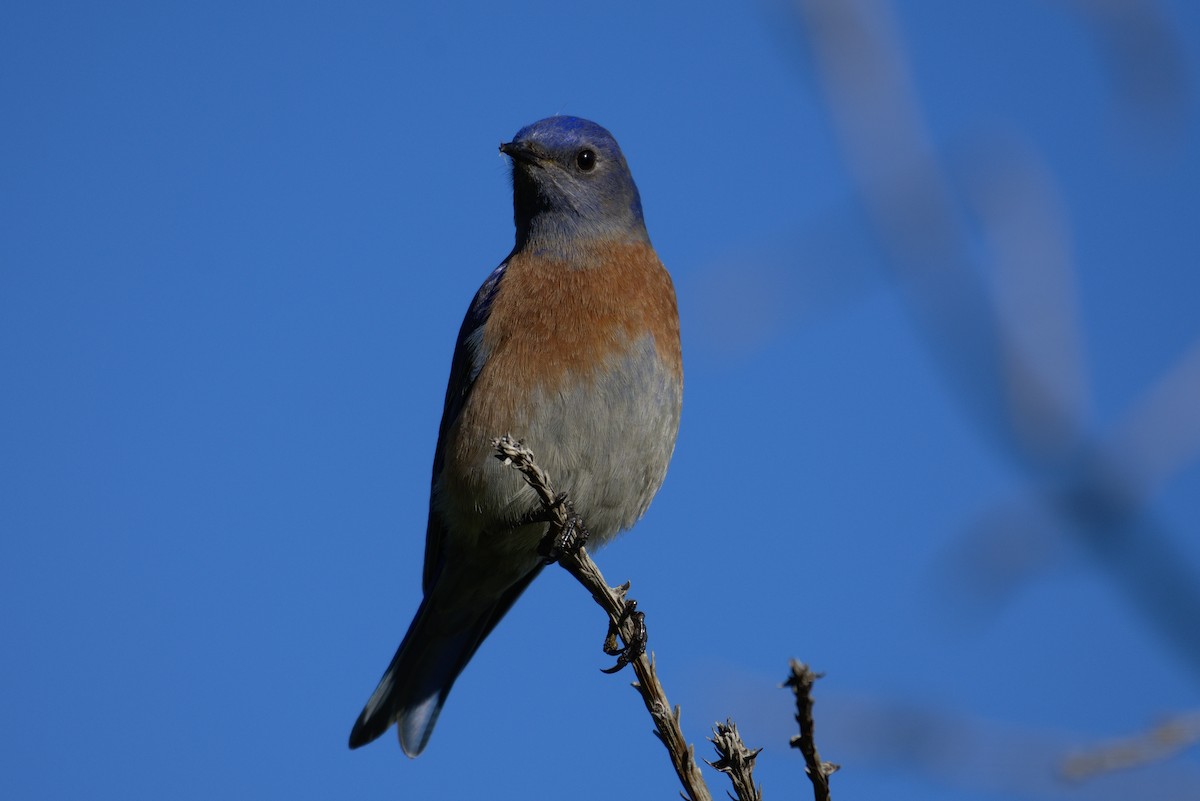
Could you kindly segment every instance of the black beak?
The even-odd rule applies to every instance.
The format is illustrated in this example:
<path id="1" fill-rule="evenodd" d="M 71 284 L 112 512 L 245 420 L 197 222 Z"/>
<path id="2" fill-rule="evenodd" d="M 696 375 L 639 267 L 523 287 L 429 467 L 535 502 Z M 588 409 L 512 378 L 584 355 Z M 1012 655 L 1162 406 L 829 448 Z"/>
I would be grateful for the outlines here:
<path id="1" fill-rule="evenodd" d="M 534 164 L 541 160 L 540 156 L 528 142 L 514 141 L 513 142 L 503 143 L 499 146 L 499 151 L 511 157 L 516 162 L 521 162 L 530 164 Z"/>

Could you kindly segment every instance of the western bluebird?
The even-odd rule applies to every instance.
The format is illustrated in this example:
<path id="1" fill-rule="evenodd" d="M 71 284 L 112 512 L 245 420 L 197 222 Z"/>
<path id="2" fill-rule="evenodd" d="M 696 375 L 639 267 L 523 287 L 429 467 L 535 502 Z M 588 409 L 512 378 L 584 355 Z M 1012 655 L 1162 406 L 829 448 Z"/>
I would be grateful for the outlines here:
<path id="1" fill-rule="evenodd" d="M 492 438 L 509 433 L 527 443 L 559 487 L 567 491 L 590 531 L 589 544 L 602 545 L 642 517 L 665 476 L 675 442 L 681 410 L 682 371 L 678 316 L 672 281 L 652 248 L 644 222 L 639 194 L 618 144 L 607 130 L 588 120 L 558 115 L 525 127 L 499 149 L 511 158 L 516 240 L 513 251 L 482 285 L 469 308 L 457 339 L 433 465 L 421 604 L 392 661 L 352 729 L 350 748 L 370 743 L 396 721 L 402 750 L 412 758 L 424 750 L 452 684 L 489 633 L 543 567 L 537 550 L 548 524 L 535 521 L 541 503 L 519 474 L 493 457 Z"/>

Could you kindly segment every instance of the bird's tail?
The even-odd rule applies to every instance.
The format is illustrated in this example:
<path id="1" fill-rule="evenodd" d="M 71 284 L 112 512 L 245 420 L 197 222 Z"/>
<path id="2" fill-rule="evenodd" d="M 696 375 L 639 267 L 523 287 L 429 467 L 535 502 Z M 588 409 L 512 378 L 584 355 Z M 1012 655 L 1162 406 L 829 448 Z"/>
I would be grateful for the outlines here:
<path id="1" fill-rule="evenodd" d="M 407 756 L 416 758 L 425 748 L 446 698 L 454 682 L 484 639 L 529 583 L 540 570 L 540 566 L 506 592 L 496 603 L 467 618 L 465 625 L 448 626 L 445 613 L 437 610 L 431 602 L 432 594 L 427 594 L 396 653 L 353 727 L 349 740 L 350 749 L 357 748 L 379 738 L 393 722 L 397 723 L 400 745 Z"/>

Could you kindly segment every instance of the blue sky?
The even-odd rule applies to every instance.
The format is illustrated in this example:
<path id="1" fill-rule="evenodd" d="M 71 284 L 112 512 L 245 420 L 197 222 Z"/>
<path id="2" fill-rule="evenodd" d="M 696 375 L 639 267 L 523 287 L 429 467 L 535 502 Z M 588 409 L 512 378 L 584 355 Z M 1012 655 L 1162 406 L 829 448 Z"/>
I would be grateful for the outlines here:
<path id="1" fill-rule="evenodd" d="M 1200 647 L 1159 569 L 1200 577 L 1198 278 L 1200 11 L 1187 1 L 1110 5 L 1107 18 L 1076 2 L 932 2 L 852 4 L 912 95 L 888 93 L 920 132 L 974 300 L 909 281 L 913 267 L 876 202 L 905 130 L 864 124 L 830 79 L 830 54 L 867 64 L 873 51 L 828 47 L 837 32 L 782 4 L 465 5 L 451 10 L 378 3 L 29 4 L 6 9 L 0 34 L 0 334 L 0 619 L 4 798 L 382 798 L 675 797 L 675 779 L 626 676 L 601 676 L 603 616 L 562 571 L 547 570 L 494 633 L 455 686 L 426 754 L 410 762 L 390 737 L 351 753 L 345 737 L 418 605 L 429 469 L 454 339 L 471 294 L 513 245 L 507 164 L 495 147 L 528 122 L 560 112 L 598 120 L 620 140 L 640 189 L 652 239 L 676 281 L 684 333 L 685 411 L 669 478 L 644 521 L 596 558 L 612 583 L 632 579 L 667 691 L 700 755 L 711 722 L 732 717 L 755 747 L 768 798 L 808 797 L 786 693 L 777 688 L 794 656 L 829 674 L 817 687 L 818 745 L 836 763 L 835 798 L 1125 798 L 1134 788 L 1181 800 L 1200 794 L 1197 754 L 1071 786 L 1053 777 L 1064 753 L 1135 733 L 1200 705 Z M 1080 464 L 1053 447 L 1058 430 L 1025 436 L 995 356 L 993 316 L 1087 439 L 1102 444 L 1141 492 L 1130 525 L 1080 524 L 1049 501 Z M 921 254 L 933 234 L 905 225 Z M 1129 550 L 1104 550 L 1113 530 Z"/>

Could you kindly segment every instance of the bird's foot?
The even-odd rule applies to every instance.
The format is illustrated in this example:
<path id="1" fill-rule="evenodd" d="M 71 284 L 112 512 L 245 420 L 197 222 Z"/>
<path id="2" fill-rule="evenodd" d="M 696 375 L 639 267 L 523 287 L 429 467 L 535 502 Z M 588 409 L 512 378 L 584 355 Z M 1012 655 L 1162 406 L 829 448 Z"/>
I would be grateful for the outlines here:
<path id="1" fill-rule="evenodd" d="M 636 611 L 637 601 L 629 598 L 626 602 L 620 621 L 630 620 L 633 625 L 633 636 L 623 648 L 618 644 L 619 628 L 617 623 L 610 621 L 608 632 L 603 645 L 604 652 L 611 656 L 617 656 L 617 662 L 612 668 L 602 669 L 603 673 L 610 674 L 615 673 L 645 653 L 648 637 L 644 613 Z"/>
<path id="2" fill-rule="evenodd" d="M 565 512 L 566 524 L 556 531 L 554 525 L 539 545 L 539 553 L 543 556 L 544 564 L 552 564 L 564 555 L 576 554 L 586 543 L 590 535 L 583 523 L 582 517 L 576 513 L 566 494 L 562 493 L 555 498 L 555 505 L 561 507 Z"/>

